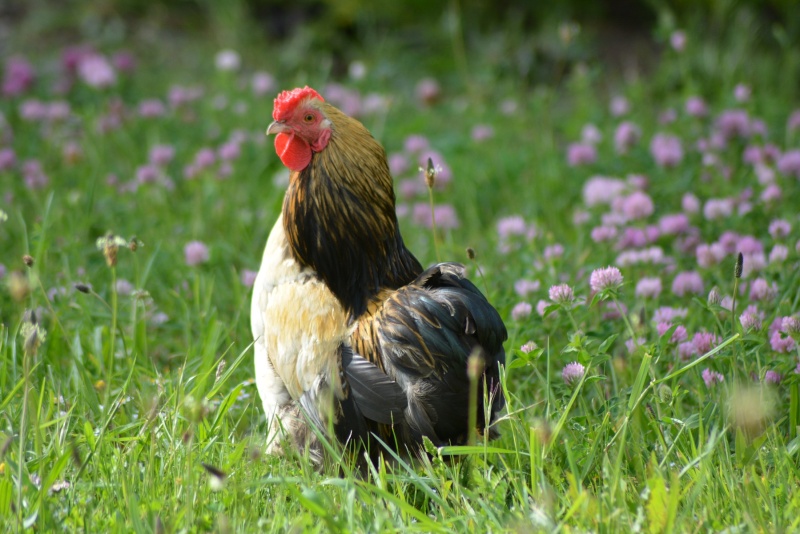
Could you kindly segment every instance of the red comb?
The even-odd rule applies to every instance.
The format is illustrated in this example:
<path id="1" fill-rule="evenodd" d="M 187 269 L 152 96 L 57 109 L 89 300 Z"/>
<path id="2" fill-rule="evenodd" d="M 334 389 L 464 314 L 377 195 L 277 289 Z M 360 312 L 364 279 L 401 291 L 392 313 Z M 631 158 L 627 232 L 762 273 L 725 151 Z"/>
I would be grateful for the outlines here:
<path id="1" fill-rule="evenodd" d="M 291 113 L 298 103 L 307 98 L 316 98 L 324 102 L 324 98 L 313 89 L 307 86 L 303 88 L 296 88 L 290 91 L 282 91 L 274 101 L 273 120 L 281 120 Z"/>

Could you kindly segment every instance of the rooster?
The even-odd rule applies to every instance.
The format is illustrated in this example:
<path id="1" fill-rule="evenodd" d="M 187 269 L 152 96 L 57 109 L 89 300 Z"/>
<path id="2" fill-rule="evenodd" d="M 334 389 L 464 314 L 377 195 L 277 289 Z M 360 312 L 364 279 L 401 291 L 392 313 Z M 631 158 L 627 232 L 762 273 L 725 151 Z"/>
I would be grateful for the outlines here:
<path id="1" fill-rule="evenodd" d="M 405 454 L 419 454 L 425 436 L 437 446 L 465 443 L 469 438 L 470 384 L 467 365 L 471 355 L 479 355 L 477 431 L 496 438 L 492 425 L 504 404 L 500 375 L 507 332 L 498 313 L 475 286 L 463 276 L 463 265 L 442 262 L 425 270 L 405 245 L 397 223 L 393 182 L 383 148 L 362 124 L 328 103 L 314 90 L 307 87 L 282 92 L 274 101 L 273 120 L 266 133 L 275 135 L 275 151 L 291 173 L 281 212 L 270 233 L 254 288 L 251 311 L 255 358 L 255 379 L 268 421 L 268 453 L 281 454 L 283 438 L 308 449 L 314 460 L 321 460 L 321 448 L 309 423 L 324 433 L 331 429 L 339 440 L 368 448 L 373 459 L 383 445 Z M 484 396 L 490 400 L 488 410 L 483 409 Z"/>

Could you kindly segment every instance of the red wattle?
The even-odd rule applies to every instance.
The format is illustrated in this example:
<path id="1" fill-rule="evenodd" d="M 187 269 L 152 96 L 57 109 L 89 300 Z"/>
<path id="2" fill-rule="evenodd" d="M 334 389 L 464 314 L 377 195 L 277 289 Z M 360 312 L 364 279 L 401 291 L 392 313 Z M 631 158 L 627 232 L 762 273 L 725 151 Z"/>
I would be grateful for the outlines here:
<path id="1" fill-rule="evenodd" d="M 312 151 L 310 146 L 302 139 L 294 134 L 278 133 L 275 139 L 275 145 L 276 151 L 283 164 L 292 171 L 301 171 L 309 165 L 312 157 Z"/>

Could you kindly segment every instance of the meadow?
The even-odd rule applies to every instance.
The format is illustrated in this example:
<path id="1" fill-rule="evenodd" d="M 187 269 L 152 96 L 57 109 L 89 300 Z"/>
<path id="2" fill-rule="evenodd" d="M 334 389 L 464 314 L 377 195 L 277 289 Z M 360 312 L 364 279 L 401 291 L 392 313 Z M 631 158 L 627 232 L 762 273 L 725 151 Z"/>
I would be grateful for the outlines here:
<path id="1" fill-rule="evenodd" d="M 389 41 L 337 68 L 327 61 L 298 62 L 299 50 L 235 50 L 199 40 L 166 50 L 81 43 L 4 58 L 0 115 L 0 520 L 3 530 L 119 532 L 308 532 L 795 531 L 799 528 L 800 337 L 800 101 L 796 90 L 800 61 L 796 51 L 764 53 L 745 40 L 709 44 L 697 33 L 669 27 L 651 39 L 659 50 L 646 69 L 614 75 L 600 63 L 565 60 L 550 83 L 523 82 L 487 48 L 448 69 L 399 54 Z M 277 91 L 307 84 L 366 125 L 385 146 L 396 183 L 398 215 L 408 247 L 427 265 L 438 259 L 460 261 L 500 311 L 509 331 L 504 382 L 507 404 L 496 441 L 435 449 L 417 463 L 391 457 L 365 474 L 354 473 L 354 460 L 332 443 L 321 473 L 299 454 L 281 458 L 264 456 L 265 423 L 252 375 L 249 292 L 289 177 L 265 134 Z M 573 47 L 577 29 L 566 24 L 551 36 L 555 46 Z M 429 192 L 422 171 L 429 157 L 440 170 Z"/>

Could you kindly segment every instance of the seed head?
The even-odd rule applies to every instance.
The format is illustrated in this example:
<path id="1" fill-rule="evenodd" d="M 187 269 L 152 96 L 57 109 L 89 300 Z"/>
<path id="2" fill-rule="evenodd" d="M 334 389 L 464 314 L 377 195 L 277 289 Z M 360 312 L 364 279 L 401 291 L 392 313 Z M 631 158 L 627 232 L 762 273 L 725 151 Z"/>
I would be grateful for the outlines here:
<path id="1" fill-rule="evenodd" d="M 35 312 L 31 310 L 26 312 L 23 324 L 21 325 L 20 334 L 24 340 L 23 348 L 26 354 L 36 354 L 40 346 L 46 339 L 46 331 L 38 322 Z"/>
<path id="2" fill-rule="evenodd" d="M 441 168 L 434 166 L 432 159 L 429 156 L 426 169 L 419 169 L 424 172 L 426 184 L 429 189 L 432 189 L 435 183 L 436 177 Z"/>
<path id="3" fill-rule="evenodd" d="M 135 236 L 133 236 L 128 243 L 128 247 L 131 252 L 136 252 L 139 248 L 144 246 L 144 244 L 140 239 Z"/>
<path id="4" fill-rule="evenodd" d="M 84 283 L 74 283 L 74 288 L 78 291 L 86 294 L 90 293 L 90 289 L 88 285 Z"/>
<path id="5" fill-rule="evenodd" d="M 719 289 L 715 286 L 709 293 L 707 299 L 709 305 L 719 305 L 721 301 L 721 297 L 719 291 Z"/>
<path id="6" fill-rule="evenodd" d="M 22 257 L 24 264 L 28 267 L 32 267 L 34 264 L 34 258 L 27 254 Z"/>
<path id="7" fill-rule="evenodd" d="M 738 279 L 742 277 L 744 260 L 743 255 L 740 251 L 738 254 L 734 272 L 736 278 Z"/>
<path id="8" fill-rule="evenodd" d="M 216 372 L 215 379 L 215 384 L 217 381 L 218 383 L 221 378 L 225 370 L 226 366 L 226 362 L 223 358 L 218 365 Z"/>
<path id="9" fill-rule="evenodd" d="M 475 260 L 476 256 L 475 250 L 471 247 L 467 247 L 466 251 L 468 259 L 473 260 Z"/>
<path id="10" fill-rule="evenodd" d="M 109 232 L 106 236 L 99 238 L 96 243 L 97 248 L 103 251 L 106 262 L 109 267 L 115 267 L 117 263 L 117 254 L 120 246 L 128 246 L 128 241 Z"/>

